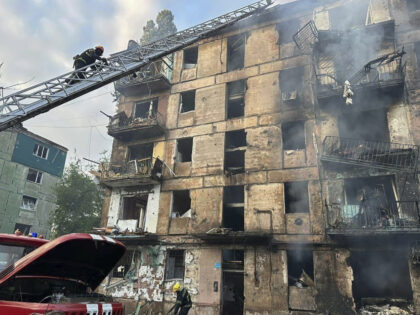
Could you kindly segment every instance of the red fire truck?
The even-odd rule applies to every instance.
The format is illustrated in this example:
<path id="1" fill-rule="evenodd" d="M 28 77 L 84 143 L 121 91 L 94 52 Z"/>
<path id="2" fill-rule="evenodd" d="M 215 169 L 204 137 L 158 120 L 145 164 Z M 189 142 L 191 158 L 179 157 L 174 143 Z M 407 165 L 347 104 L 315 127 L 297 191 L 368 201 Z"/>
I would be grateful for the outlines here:
<path id="1" fill-rule="evenodd" d="M 114 303 L 110 298 L 100 294 L 94 293 L 94 291 L 123 255 L 125 251 L 125 246 L 109 237 L 91 234 L 69 234 L 50 241 L 37 238 L 15 235 L 0 234 L 0 315 L 123 315 L 123 306 L 119 303 Z"/>

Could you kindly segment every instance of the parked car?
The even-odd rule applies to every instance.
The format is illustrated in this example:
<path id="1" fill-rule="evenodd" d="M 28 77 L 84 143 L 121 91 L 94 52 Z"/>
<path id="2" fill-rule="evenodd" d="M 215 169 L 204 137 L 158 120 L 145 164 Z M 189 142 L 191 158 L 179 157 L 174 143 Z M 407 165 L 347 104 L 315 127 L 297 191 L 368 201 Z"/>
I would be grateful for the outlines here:
<path id="1" fill-rule="evenodd" d="M 0 257 L 1 262 L 0 275 L 0 314 L 15 315 L 123 315 L 124 311 L 121 303 L 114 303 L 111 298 L 94 292 L 94 291 L 124 254 L 125 246 L 109 237 L 91 234 L 69 234 L 50 241 L 21 236 L 16 236 L 19 240 L 14 239 L 15 243 L 6 237 L 0 235 Z"/>

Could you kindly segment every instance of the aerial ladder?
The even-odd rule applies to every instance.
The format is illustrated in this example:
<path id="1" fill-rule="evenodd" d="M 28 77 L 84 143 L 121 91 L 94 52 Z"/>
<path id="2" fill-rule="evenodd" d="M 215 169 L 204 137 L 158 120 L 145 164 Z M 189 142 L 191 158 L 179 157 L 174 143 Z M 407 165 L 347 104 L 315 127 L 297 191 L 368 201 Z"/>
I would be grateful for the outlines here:
<path id="1" fill-rule="evenodd" d="M 85 70 L 86 79 L 78 78 L 75 71 L 67 73 L 6 96 L 0 99 L 0 131 L 4 130 L 28 119 L 50 110 L 58 106 L 131 74 L 141 72 L 142 68 L 150 63 L 187 46 L 210 34 L 253 14 L 260 12 L 271 4 L 272 0 L 262 0 L 179 32 L 159 40 L 140 46 L 130 47 L 126 50 L 113 54 L 108 60 L 108 64 L 101 64 L 93 69 L 88 66 L 79 70 Z"/>

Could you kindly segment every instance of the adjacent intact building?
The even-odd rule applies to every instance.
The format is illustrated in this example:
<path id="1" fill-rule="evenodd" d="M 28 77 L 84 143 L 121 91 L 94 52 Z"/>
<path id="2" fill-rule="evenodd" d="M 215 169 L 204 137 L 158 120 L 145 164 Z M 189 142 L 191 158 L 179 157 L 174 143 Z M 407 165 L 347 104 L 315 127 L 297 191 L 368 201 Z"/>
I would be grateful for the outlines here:
<path id="1" fill-rule="evenodd" d="M 14 233 L 18 228 L 24 235 L 35 231 L 39 235 L 49 236 L 51 231 L 51 219 L 56 207 L 55 187 L 62 175 L 66 158 L 67 149 L 55 143 L 37 135 L 23 128 L 13 128 L 0 132 L 0 209 L 1 213 L 0 224 L 0 233 Z"/>
<path id="2" fill-rule="evenodd" d="M 177 281 L 190 290 L 193 302 L 192 314 L 354 314 L 358 311 L 393 308 L 398 314 L 420 312 L 420 225 L 418 169 L 420 134 L 420 2 L 408 0 L 302 0 L 270 8 L 214 34 L 149 66 L 146 76 L 129 77 L 116 83 L 115 88 L 121 95 L 117 113 L 110 121 L 108 132 L 114 139 L 111 163 L 103 166 L 101 182 L 108 190 L 101 223 L 128 247 L 129 251 L 104 285 L 106 292 L 122 299 L 131 309 L 138 301 L 155 314 L 168 310 L 175 299 L 170 287 Z"/>

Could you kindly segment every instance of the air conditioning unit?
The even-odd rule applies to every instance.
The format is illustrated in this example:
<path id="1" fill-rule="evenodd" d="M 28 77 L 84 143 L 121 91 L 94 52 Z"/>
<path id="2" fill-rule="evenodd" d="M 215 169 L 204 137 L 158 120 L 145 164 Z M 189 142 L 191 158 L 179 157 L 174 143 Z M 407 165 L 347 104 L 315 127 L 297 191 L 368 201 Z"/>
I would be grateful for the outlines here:
<path id="1" fill-rule="evenodd" d="M 292 103 L 296 101 L 298 97 L 297 89 L 293 91 L 286 92 L 282 92 L 282 101 L 288 103 Z"/>

